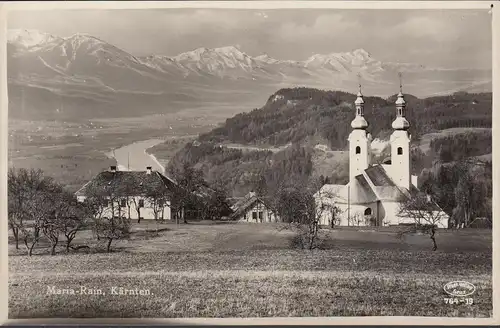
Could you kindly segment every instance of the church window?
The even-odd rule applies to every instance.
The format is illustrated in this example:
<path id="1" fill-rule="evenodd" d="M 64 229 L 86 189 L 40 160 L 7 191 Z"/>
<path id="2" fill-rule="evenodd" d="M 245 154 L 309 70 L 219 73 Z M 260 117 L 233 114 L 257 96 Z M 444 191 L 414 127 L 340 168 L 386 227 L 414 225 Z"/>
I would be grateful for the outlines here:
<path id="1" fill-rule="evenodd" d="M 367 216 L 372 214 L 372 209 L 371 208 L 367 208 L 364 212 L 364 216 L 365 214 Z"/>
<path id="2" fill-rule="evenodd" d="M 403 154 L 403 150 L 402 147 L 398 147 L 397 149 L 397 153 L 398 155 L 402 155 Z"/>
<path id="3" fill-rule="evenodd" d="M 360 154 L 361 153 L 361 149 L 358 145 L 355 150 L 356 155 L 357 154 Z"/>

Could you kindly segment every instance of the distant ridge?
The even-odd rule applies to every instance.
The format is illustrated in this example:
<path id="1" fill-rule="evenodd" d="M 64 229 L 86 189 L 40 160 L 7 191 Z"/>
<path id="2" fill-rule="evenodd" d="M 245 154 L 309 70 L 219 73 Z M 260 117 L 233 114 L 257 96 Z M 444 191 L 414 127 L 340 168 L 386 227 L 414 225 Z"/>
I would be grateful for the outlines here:
<path id="1" fill-rule="evenodd" d="M 302 61 L 281 60 L 267 55 L 251 56 L 232 45 L 216 48 L 202 47 L 173 56 L 157 55 L 135 56 L 99 38 L 86 34 L 79 33 L 65 38 L 34 30 L 8 30 L 8 74 L 12 106 L 19 106 L 20 93 L 25 92 L 24 112 L 32 114 L 31 109 L 41 111 L 46 115 L 60 107 L 57 103 L 68 101 L 65 114 L 73 116 L 72 108 L 87 100 L 95 104 L 90 115 L 116 115 L 119 107 L 123 108 L 119 115 L 124 115 L 134 103 L 144 111 L 158 113 L 164 112 L 166 107 L 175 111 L 217 102 L 232 106 L 236 104 L 259 108 L 265 101 L 265 95 L 284 87 L 305 86 L 328 90 L 339 90 L 349 92 L 357 89 L 359 74 L 362 80 L 364 94 L 387 97 L 398 89 L 397 72 L 405 72 L 405 91 L 420 97 L 466 90 L 477 92 L 491 92 L 491 71 L 468 69 L 450 70 L 410 63 L 393 63 L 376 60 L 366 49 L 356 49 L 350 52 L 315 54 Z M 41 96 L 45 101 L 39 102 Z"/>

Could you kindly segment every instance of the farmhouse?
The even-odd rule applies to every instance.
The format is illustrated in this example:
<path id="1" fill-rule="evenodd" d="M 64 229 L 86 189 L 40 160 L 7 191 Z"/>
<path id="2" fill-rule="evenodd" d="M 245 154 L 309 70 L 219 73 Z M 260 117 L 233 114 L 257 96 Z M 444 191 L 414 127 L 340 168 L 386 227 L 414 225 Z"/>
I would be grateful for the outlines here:
<path id="1" fill-rule="evenodd" d="M 351 124 L 352 130 L 348 138 L 349 146 L 349 181 L 346 185 L 326 184 L 314 195 L 319 208 L 325 209 L 320 213 L 320 224 L 327 225 L 343 225 L 347 226 L 360 225 L 381 226 L 405 224 L 415 222 L 412 218 L 400 214 L 401 202 L 419 194 L 417 176 L 411 176 L 410 146 L 411 136 L 408 131 L 410 125 L 405 116 L 405 109 L 406 103 L 402 91 L 397 95 L 396 106 L 396 117 L 392 124 L 393 132 L 390 138 L 391 158 L 382 164 L 371 165 L 371 147 L 372 135 L 366 131 L 369 125 L 364 116 L 364 100 L 360 88 L 355 101 L 356 115 Z M 448 227 L 448 217 L 434 202 L 431 207 L 425 209 L 432 211 L 428 214 L 433 214 L 437 211 L 439 215 L 438 227 Z M 334 205 L 341 213 L 333 210 Z"/>
<path id="2" fill-rule="evenodd" d="M 90 197 L 101 200 L 102 206 L 102 216 L 123 216 L 132 219 L 163 219 L 168 220 L 173 217 L 170 200 L 168 196 L 169 192 L 175 192 L 176 184 L 170 179 L 148 166 L 145 171 L 121 171 L 117 170 L 116 166 L 111 166 L 109 170 L 100 173 L 76 192 L 76 195 L 79 202 L 83 202 Z"/>
<path id="3" fill-rule="evenodd" d="M 230 217 L 232 219 L 237 221 L 252 222 L 256 223 L 271 222 L 277 222 L 277 217 L 273 213 L 267 204 L 264 198 L 260 197 L 254 192 L 249 192 L 247 195 L 235 203 L 231 208 L 233 212 Z"/>

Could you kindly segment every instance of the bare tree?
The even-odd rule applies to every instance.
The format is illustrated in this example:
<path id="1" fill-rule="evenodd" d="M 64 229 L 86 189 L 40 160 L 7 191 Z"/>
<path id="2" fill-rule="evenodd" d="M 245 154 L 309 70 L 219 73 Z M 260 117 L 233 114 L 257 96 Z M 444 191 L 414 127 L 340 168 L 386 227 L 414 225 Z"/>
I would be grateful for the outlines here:
<path id="1" fill-rule="evenodd" d="M 59 222 L 58 227 L 66 239 L 66 252 L 74 248 L 71 244 L 78 232 L 86 228 L 88 224 L 88 219 L 91 215 L 90 209 L 85 206 L 85 204 L 78 203 L 73 194 L 66 192 L 62 195 L 59 210 Z M 87 247 L 86 245 L 81 247 Z"/>
<path id="2" fill-rule="evenodd" d="M 15 241 L 16 245 L 16 249 L 19 249 L 19 231 L 23 225 L 23 220 L 28 213 L 25 213 L 27 204 L 26 203 L 26 199 L 27 195 L 24 191 L 24 187 L 22 176 L 28 176 L 27 171 L 23 169 L 18 173 L 15 169 L 11 168 L 8 172 L 8 221 L 9 227 L 12 231 Z"/>
<path id="3" fill-rule="evenodd" d="M 141 219 L 141 210 L 143 207 L 143 200 L 141 203 L 141 200 L 139 198 L 135 197 L 131 197 L 131 201 L 129 202 L 130 201 L 126 202 L 129 204 L 129 211 L 130 209 L 130 203 L 132 203 L 137 214 L 138 219 L 138 223 L 140 223 Z M 129 213 L 129 217 L 130 219 L 130 215 Z"/>
<path id="4" fill-rule="evenodd" d="M 62 189 L 52 178 L 45 176 L 41 170 L 11 169 L 8 174 L 9 190 L 9 224 L 16 239 L 16 247 L 18 247 L 18 242 L 20 238 L 26 247 L 28 255 L 31 256 L 34 248 L 38 243 L 42 235 L 43 230 L 52 213 L 54 201 Z"/>
<path id="5" fill-rule="evenodd" d="M 90 211 L 93 220 L 92 229 L 98 240 L 103 239 L 107 239 L 107 252 L 111 252 L 111 245 L 114 240 L 125 239 L 129 237 L 130 233 L 130 220 L 123 215 L 121 208 L 121 203 L 125 196 L 122 187 L 118 185 L 117 181 L 112 179 L 103 185 L 98 183 L 89 185 L 86 189 L 86 203 Z"/>
<path id="6" fill-rule="evenodd" d="M 331 202 L 332 196 L 326 192 L 322 192 L 315 180 L 304 186 L 297 183 L 284 183 L 280 184 L 275 192 L 267 197 L 272 199 L 269 203 L 274 213 L 284 222 L 289 224 L 289 228 L 296 232 L 296 237 L 294 241 L 299 247 L 311 250 L 319 247 L 319 240 L 320 220 L 325 213 L 333 211 L 336 212 L 335 207 Z"/>
<path id="7" fill-rule="evenodd" d="M 410 197 L 405 196 L 400 201 L 398 216 L 410 219 L 414 224 L 407 230 L 400 232 L 401 236 L 406 233 L 419 231 L 428 234 L 433 244 L 433 251 L 437 250 L 438 247 L 436 241 L 436 229 L 439 223 L 443 221 L 446 217 L 446 215 L 437 205 L 432 199 L 432 197 L 423 193 L 419 193 Z"/>
<path id="8" fill-rule="evenodd" d="M 107 240 L 106 248 L 107 252 L 111 252 L 111 245 L 114 240 L 118 240 L 125 239 L 129 238 L 130 234 L 130 219 L 123 216 L 115 216 L 113 217 L 103 217 L 102 219 L 94 221 L 93 229 L 94 229 L 96 235 Z"/>
<path id="9" fill-rule="evenodd" d="M 337 225 L 340 224 L 340 217 L 339 217 L 342 212 L 338 207 L 334 206 L 330 206 L 329 210 L 330 212 L 331 218 L 330 223 L 330 227 L 333 228 Z M 321 197 L 321 192 L 319 196 Z"/>

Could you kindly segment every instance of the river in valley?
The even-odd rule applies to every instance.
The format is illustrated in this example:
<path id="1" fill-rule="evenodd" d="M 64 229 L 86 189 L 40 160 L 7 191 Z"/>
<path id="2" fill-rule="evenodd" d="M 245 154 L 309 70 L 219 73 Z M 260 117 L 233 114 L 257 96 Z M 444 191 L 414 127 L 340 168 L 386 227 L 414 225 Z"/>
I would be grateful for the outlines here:
<path id="1" fill-rule="evenodd" d="M 108 156 L 116 159 L 118 168 L 119 170 L 124 171 L 130 170 L 133 171 L 145 171 L 147 166 L 151 166 L 153 170 L 164 173 L 164 168 L 154 156 L 146 153 L 146 150 L 160 143 L 164 142 L 164 140 L 158 139 L 150 139 L 148 140 L 135 142 L 131 144 L 116 149 L 110 153 L 108 153 Z"/>

